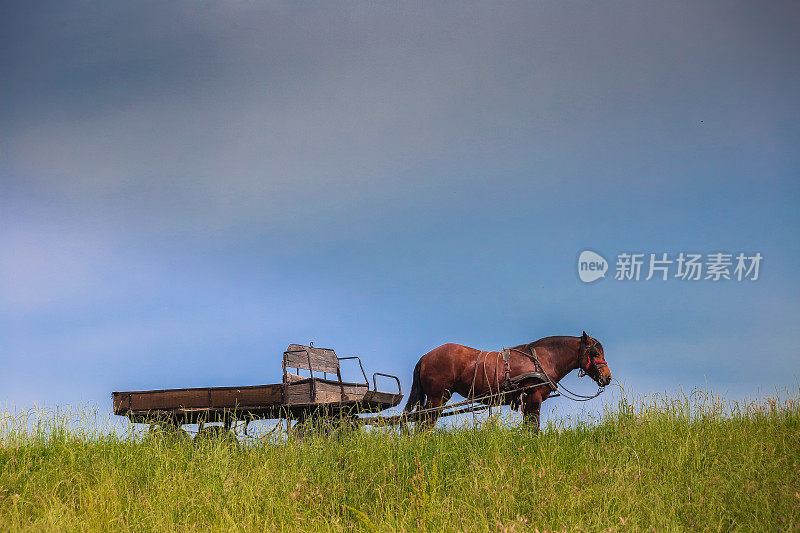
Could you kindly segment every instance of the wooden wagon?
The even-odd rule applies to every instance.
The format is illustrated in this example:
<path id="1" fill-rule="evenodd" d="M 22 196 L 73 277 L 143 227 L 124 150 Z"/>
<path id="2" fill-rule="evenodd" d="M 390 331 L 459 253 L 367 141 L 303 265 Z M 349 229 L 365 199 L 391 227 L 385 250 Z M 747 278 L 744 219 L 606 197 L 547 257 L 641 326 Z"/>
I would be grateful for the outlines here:
<path id="1" fill-rule="evenodd" d="M 133 422 L 147 423 L 165 428 L 177 429 L 184 424 L 200 424 L 200 434 L 228 431 L 238 421 L 243 421 L 246 435 L 248 422 L 261 419 L 283 419 L 300 421 L 295 426 L 295 432 L 302 432 L 313 420 L 333 420 L 352 419 L 361 413 L 375 413 L 398 405 L 402 398 L 400 382 L 396 376 L 375 372 L 372 377 L 372 389 L 359 357 L 338 357 L 333 349 L 291 344 L 283 354 L 283 378 L 281 383 L 275 384 L 229 387 L 210 387 L 112 392 L 114 414 L 128 417 Z M 346 382 L 342 380 L 340 363 L 344 360 L 357 360 L 364 382 Z M 379 375 L 396 381 L 397 393 L 378 391 L 376 379 Z M 219 421 L 221 426 L 205 425 Z M 304 370 L 308 375 L 300 375 Z"/>

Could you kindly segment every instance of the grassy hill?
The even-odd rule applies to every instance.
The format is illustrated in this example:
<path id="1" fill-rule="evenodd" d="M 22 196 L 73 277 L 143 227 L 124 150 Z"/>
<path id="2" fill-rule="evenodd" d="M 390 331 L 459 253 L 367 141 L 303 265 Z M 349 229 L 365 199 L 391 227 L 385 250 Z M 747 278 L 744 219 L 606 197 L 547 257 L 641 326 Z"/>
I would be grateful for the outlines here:
<path id="1" fill-rule="evenodd" d="M 727 403 L 701 393 L 679 399 L 652 398 L 631 403 L 624 400 L 600 420 L 566 427 L 551 423 L 539 436 L 497 419 L 477 426 L 405 435 L 389 431 L 348 431 L 334 437 L 313 436 L 300 443 L 264 439 L 239 447 L 216 441 L 202 446 L 160 438 L 132 438 L 68 429 L 67 419 L 57 416 L 33 421 L 7 414 L 0 423 L 0 530 L 143 531 L 181 530 L 304 531 L 541 531 L 800 530 L 800 404 L 795 397 L 749 404 Z"/>

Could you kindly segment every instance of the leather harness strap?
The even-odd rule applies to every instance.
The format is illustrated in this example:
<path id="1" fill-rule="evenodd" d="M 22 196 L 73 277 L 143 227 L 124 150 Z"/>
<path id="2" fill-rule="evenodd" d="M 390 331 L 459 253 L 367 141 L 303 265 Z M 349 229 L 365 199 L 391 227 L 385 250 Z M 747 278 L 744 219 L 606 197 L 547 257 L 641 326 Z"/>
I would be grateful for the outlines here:
<path id="1" fill-rule="evenodd" d="M 535 380 L 542 386 L 547 386 L 554 392 L 558 388 L 544 371 L 532 344 L 528 344 L 531 354 L 515 348 L 504 348 L 499 352 L 498 357 L 502 356 L 504 364 L 504 380 L 499 385 L 498 395 L 519 393 L 519 398 L 512 402 L 512 408 L 515 404 L 522 405 L 522 396 L 528 388 L 538 386 L 531 383 L 523 386 L 524 381 Z M 535 371 L 522 373 L 511 377 L 511 350 L 521 354 L 534 362 Z M 491 394 L 491 384 L 486 373 L 486 359 L 490 352 L 480 351 L 476 358 L 472 382 L 468 396 L 469 400 L 474 397 L 478 371 L 482 358 L 484 365 L 484 372 Z"/>
<path id="2" fill-rule="evenodd" d="M 530 354 L 516 348 L 506 349 L 502 350 L 505 363 L 505 377 L 503 389 L 507 391 L 513 391 L 517 389 L 522 381 L 529 379 L 538 379 L 544 385 L 548 385 L 553 391 L 557 388 L 549 377 L 544 371 L 536 354 L 532 342 L 528 346 L 530 350 Z M 510 358 L 510 351 L 512 350 L 521 354 L 533 361 L 535 368 L 535 372 L 527 372 L 511 377 Z"/>
<path id="3" fill-rule="evenodd" d="M 503 348 L 502 353 L 501 351 L 504 362 L 504 367 L 505 373 L 504 384 L 509 382 L 511 378 L 510 373 L 511 373 L 510 362 L 510 354 L 509 349 Z"/>

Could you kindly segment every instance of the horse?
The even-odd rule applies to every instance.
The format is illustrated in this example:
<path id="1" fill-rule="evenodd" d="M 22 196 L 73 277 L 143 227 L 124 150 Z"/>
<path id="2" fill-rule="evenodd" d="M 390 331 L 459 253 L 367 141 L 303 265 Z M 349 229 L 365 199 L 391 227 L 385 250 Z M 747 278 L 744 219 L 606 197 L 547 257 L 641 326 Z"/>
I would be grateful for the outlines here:
<path id="1" fill-rule="evenodd" d="M 423 355 L 414 367 L 412 387 L 403 413 L 409 413 L 416 409 L 433 409 L 422 414 L 422 422 L 430 427 L 436 423 L 442 408 L 455 392 L 469 400 L 493 395 L 480 401 L 490 405 L 508 404 L 521 407 L 524 422 L 533 426 L 535 431 L 539 430 L 541 405 L 556 389 L 556 384 L 573 370 L 578 369 L 592 378 L 601 388 L 611 383 L 612 375 L 605 359 L 603 345 L 584 331 L 582 336 L 551 336 L 501 351 L 484 351 L 453 343 L 444 344 Z M 543 383 L 539 387 L 525 388 L 536 383 Z"/>

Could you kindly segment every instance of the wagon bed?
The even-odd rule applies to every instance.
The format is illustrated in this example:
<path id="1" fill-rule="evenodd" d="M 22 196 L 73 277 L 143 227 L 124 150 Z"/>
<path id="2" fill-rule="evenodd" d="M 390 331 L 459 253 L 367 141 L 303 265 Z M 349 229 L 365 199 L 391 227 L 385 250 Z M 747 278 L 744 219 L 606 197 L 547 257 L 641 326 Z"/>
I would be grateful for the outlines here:
<path id="1" fill-rule="evenodd" d="M 215 421 L 246 420 L 284 418 L 302 419 L 317 416 L 354 416 L 359 413 L 374 413 L 398 405 L 403 397 L 399 380 L 396 376 L 380 373 L 373 374 L 372 389 L 358 357 L 338 358 L 333 349 L 291 344 L 283 354 L 283 382 L 275 384 L 228 387 L 209 387 L 112 392 L 114 414 L 128 417 L 133 422 L 184 424 Z M 357 359 L 365 382 L 345 382 L 341 380 L 340 360 Z M 389 377 L 397 382 L 398 393 L 377 391 L 376 376 Z M 307 370 L 310 376 L 300 376 L 300 370 Z M 296 369 L 299 373 L 292 373 L 289 369 Z"/>

